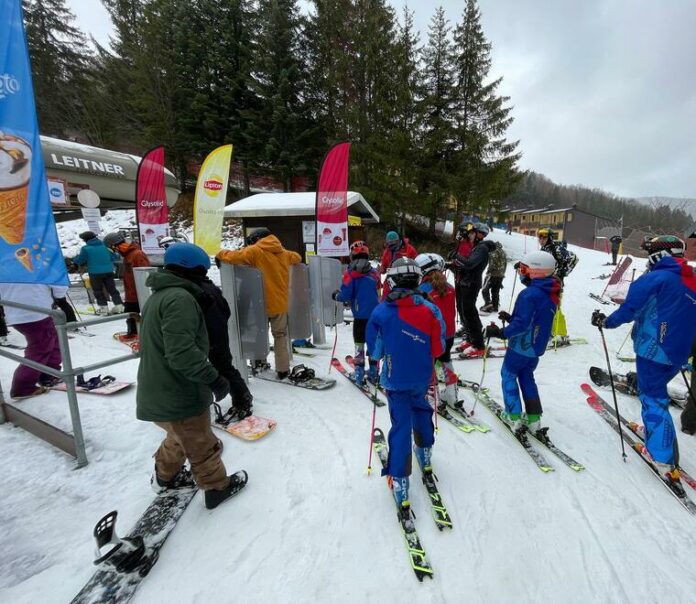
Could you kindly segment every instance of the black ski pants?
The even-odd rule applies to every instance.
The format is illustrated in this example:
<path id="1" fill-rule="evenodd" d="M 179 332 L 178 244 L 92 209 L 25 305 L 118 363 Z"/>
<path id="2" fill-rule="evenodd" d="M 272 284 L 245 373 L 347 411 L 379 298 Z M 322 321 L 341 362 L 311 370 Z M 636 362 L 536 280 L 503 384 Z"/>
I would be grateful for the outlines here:
<path id="1" fill-rule="evenodd" d="M 462 311 L 468 336 L 468 340 L 475 348 L 482 349 L 484 346 L 484 342 L 482 324 L 476 306 L 479 291 L 479 287 L 462 287 Z"/>
<path id="2" fill-rule="evenodd" d="M 122 299 L 120 293 L 116 287 L 113 273 L 95 274 L 90 273 L 89 277 L 94 295 L 99 306 L 107 306 L 107 298 L 104 291 L 105 289 L 114 304 L 122 304 Z"/>
<path id="3" fill-rule="evenodd" d="M 611 250 L 612 258 L 612 264 L 615 265 L 617 264 L 618 249 L 614 250 L 614 249 Z"/>
<path id="4" fill-rule="evenodd" d="M 78 321 L 74 310 L 71 304 L 67 300 L 66 298 L 54 298 L 54 303 L 55 307 L 63 311 L 66 317 L 66 321 L 69 323 Z"/>
<path id="5" fill-rule="evenodd" d="M 127 330 L 127 335 L 132 336 L 138 335 L 137 327 L 137 323 L 136 319 L 132 317 L 128 317 L 126 320 Z M 140 313 L 140 308 L 138 302 L 124 302 L 124 312 L 131 313 Z"/>
<path id="6" fill-rule="evenodd" d="M 493 276 L 488 276 L 482 290 L 482 294 L 485 304 L 492 304 L 495 311 L 499 311 L 499 295 L 502 288 L 503 281 L 503 277 Z"/>
<path id="7" fill-rule="evenodd" d="M 228 348 L 218 347 L 209 349 L 209 360 L 221 376 L 228 380 L 230 387 L 233 406 L 242 406 L 242 398 L 249 394 L 249 390 L 240 373 L 232 363 L 232 356 Z"/>
<path id="8" fill-rule="evenodd" d="M 460 323 L 462 327 L 464 334 L 465 339 L 468 333 L 468 328 L 466 322 L 466 317 L 465 317 L 463 300 L 465 287 L 459 284 L 455 284 L 455 294 L 456 308 Z"/>
<path id="9" fill-rule="evenodd" d="M 2 306 L 0 306 L 0 337 L 3 337 L 8 335 L 8 330 L 5 318 L 4 310 Z"/>

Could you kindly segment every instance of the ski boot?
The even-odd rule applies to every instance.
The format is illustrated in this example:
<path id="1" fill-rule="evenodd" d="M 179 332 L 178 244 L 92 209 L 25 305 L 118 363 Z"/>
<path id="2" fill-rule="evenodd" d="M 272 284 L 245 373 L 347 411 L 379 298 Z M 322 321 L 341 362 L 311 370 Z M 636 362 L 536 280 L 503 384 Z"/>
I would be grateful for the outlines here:
<path id="1" fill-rule="evenodd" d="M 368 371 L 367 380 L 373 385 L 378 387 L 380 379 L 379 372 L 379 361 L 373 360 L 369 360 L 369 367 Z"/>
<path id="2" fill-rule="evenodd" d="M 353 378 L 356 384 L 361 387 L 365 387 L 365 369 L 363 365 L 356 365 L 354 368 Z"/>
<path id="3" fill-rule="evenodd" d="M 9 342 L 7 336 L 0 336 L 0 346 L 8 346 L 9 344 Z"/>
<path id="4" fill-rule="evenodd" d="M 521 419 L 527 430 L 533 435 L 537 436 L 542 430 L 540 420 L 542 414 L 531 414 L 523 413 Z M 545 431 L 541 434 L 545 437 Z"/>
<path id="5" fill-rule="evenodd" d="M 109 314 L 107 305 L 100 305 L 95 308 L 94 313 L 96 315 L 107 315 Z"/>
<path id="6" fill-rule="evenodd" d="M 110 315 L 115 315 L 124 313 L 124 305 L 122 304 L 115 304 L 108 313 Z"/>
<path id="7" fill-rule="evenodd" d="M 658 470 L 661 478 L 667 485 L 678 497 L 683 498 L 687 496 L 681 481 L 681 475 L 680 471 L 675 465 L 658 462 L 653 460 L 653 464 Z"/>
<path id="8" fill-rule="evenodd" d="M 478 358 L 483 358 L 486 354 L 486 348 L 477 348 L 472 345 L 463 351 L 459 353 L 459 358 L 465 359 Z"/>
<path id="9" fill-rule="evenodd" d="M 492 304 L 490 303 L 486 303 L 488 304 L 485 304 L 479 308 L 480 311 L 485 313 L 489 313 L 493 312 L 494 308 Z"/>
<path id="10" fill-rule="evenodd" d="M 432 447 L 422 447 L 414 446 L 414 452 L 423 475 L 423 482 L 426 483 L 428 479 L 433 480 L 432 461 L 431 462 L 432 454 Z"/>
<path id="11" fill-rule="evenodd" d="M 524 425 L 522 421 L 520 413 L 510 413 L 506 411 L 500 412 L 500 418 L 509 428 L 513 433 L 517 434 L 524 430 Z"/>
<path id="12" fill-rule="evenodd" d="M 245 470 L 240 470 L 229 476 L 229 483 L 227 487 L 219 490 L 206 490 L 204 496 L 206 509 L 213 509 L 229 498 L 235 495 L 245 487 L 248 481 L 248 476 Z"/>
<path id="13" fill-rule="evenodd" d="M 409 481 L 409 477 L 396 477 L 388 476 L 388 484 L 391 489 L 398 508 L 398 517 L 405 531 L 409 532 L 416 529 L 412 519 L 411 514 L 410 502 L 408 498 Z"/>
<path id="14" fill-rule="evenodd" d="M 354 379 L 357 385 L 364 386 L 365 380 L 365 359 L 364 344 L 356 344 L 354 358 Z"/>
<path id="15" fill-rule="evenodd" d="M 196 488 L 191 472 L 183 465 L 176 474 L 170 480 L 166 481 L 162 480 L 157 474 L 156 466 L 155 466 L 150 482 L 153 491 L 159 496 L 165 496 L 173 494 L 180 490 Z"/>
<path id="16" fill-rule="evenodd" d="M 234 421 L 240 421 L 252 415 L 252 409 L 253 395 L 248 391 L 240 397 L 233 397 L 232 408 L 227 412 L 235 417 Z"/>

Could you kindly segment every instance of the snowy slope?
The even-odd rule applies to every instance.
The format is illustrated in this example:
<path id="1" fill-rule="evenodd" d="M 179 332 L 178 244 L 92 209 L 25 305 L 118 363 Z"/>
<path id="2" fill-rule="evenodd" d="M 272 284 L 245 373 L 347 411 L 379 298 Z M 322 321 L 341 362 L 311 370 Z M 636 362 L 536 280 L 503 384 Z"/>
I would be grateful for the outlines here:
<path id="1" fill-rule="evenodd" d="M 137 592 L 134 602 L 498 602 L 692 602 L 696 591 L 694 521 L 655 479 L 633 452 L 623 464 L 617 435 L 587 406 L 579 389 L 591 364 L 604 365 L 604 354 L 589 317 L 596 305 L 587 292 L 600 292 L 606 281 L 590 279 L 608 271 L 606 254 L 574 248 L 581 261 L 567 282 L 564 306 L 571 335 L 586 337 L 591 344 L 546 353 L 536 374 L 553 439 L 589 469 L 578 475 L 548 456 L 557 471 L 545 476 L 481 405 L 476 414 L 494 429 L 489 434 L 461 434 L 441 420 L 433 460 L 440 488 L 456 527 L 450 534 L 436 531 L 417 470 L 412 483 L 412 500 L 422 541 L 435 571 L 435 579 L 419 585 L 411 572 L 390 496 L 378 472 L 366 477 L 371 404 L 340 376 L 334 389 L 323 394 L 252 379 L 256 412 L 278 420 L 276 432 L 256 443 L 246 443 L 220 433 L 225 442 L 223 458 L 230 471 L 244 467 L 251 478 L 247 489 L 234 500 L 209 513 L 197 496 L 162 549 L 159 562 Z M 11 425 L 0 426 L 0 459 L 4 460 L 0 510 L 0 602 L 68 602 L 93 573 L 91 531 L 95 521 L 108 511 L 119 509 L 120 532 L 124 535 L 153 497 L 148 483 L 154 452 L 163 433 L 154 425 L 134 420 L 135 389 L 110 397 L 81 395 L 80 404 L 91 464 L 75 472 L 72 460 Z M 98 337 L 71 340 L 77 362 L 121 354 L 125 349 L 111 338 L 114 325 L 93 328 Z M 62 426 L 70 426 L 65 395 L 55 392 L 21 403 L 23 407 Z M 536 240 L 495 232 L 513 260 L 536 248 Z M 696 474 L 696 441 L 680 434 L 683 466 Z M 500 401 L 499 359 L 489 359 L 484 381 Z M 481 379 L 481 360 L 455 363 L 464 378 Z M 338 327 L 338 353 L 352 353 L 351 326 Z M 295 358 L 326 374 L 330 351 L 321 351 L 316 359 Z M 137 364 L 132 362 L 108 370 L 122 379 L 135 380 Z M 639 401 L 620 395 L 622 413 L 638 419 Z M 7 391 L 14 364 L 0 358 L 0 380 Z M 627 333 L 625 328 L 606 333 L 611 351 L 616 351 Z M 515 278 L 509 268 L 502 295 L 506 308 Z M 377 426 L 389 429 L 388 411 L 384 407 L 377 412 Z M 616 371 L 632 368 L 612 358 Z"/>

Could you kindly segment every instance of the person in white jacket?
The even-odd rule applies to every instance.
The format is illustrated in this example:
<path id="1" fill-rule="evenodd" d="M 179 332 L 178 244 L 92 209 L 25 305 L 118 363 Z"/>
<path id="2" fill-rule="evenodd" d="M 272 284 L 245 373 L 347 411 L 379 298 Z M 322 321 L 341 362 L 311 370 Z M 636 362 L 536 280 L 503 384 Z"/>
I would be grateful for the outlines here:
<path id="1" fill-rule="evenodd" d="M 52 318 L 39 312 L 19 309 L 6 305 L 4 309 L 6 322 L 24 336 L 27 342 L 24 357 L 56 369 L 61 369 L 61 357 L 57 333 Z M 54 298 L 64 298 L 68 288 L 64 286 L 53 286 L 38 284 L 0 283 L 0 296 L 2 300 L 26 304 L 48 309 L 52 309 Z M 48 386 L 53 385 L 58 379 L 25 365 L 19 365 L 13 376 L 10 392 L 11 398 L 24 398 L 45 392 Z"/>

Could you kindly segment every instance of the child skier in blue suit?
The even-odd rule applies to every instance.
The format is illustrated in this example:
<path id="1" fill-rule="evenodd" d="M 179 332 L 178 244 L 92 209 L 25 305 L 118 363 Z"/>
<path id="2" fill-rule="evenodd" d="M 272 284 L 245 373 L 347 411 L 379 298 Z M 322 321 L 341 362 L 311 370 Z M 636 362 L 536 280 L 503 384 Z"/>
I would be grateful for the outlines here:
<path id="1" fill-rule="evenodd" d="M 444 325 L 439 309 L 416 291 L 421 277 L 421 270 L 411 258 L 400 258 L 388 269 L 387 276 L 391 290 L 383 302 L 373 311 L 367 326 L 368 355 L 372 359 L 383 359 L 381 383 L 387 393 L 392 426 L 388 436 L 389 458 L 387 469 L 382 472 L 390 477 L 395 499 L 406 517 L 410 516 L 410 504 L 408 498 L 409 477 L 411 473 L 411 431 L 414 436 L 416 454 L 424 474 L 431 473 L 431 448 L 434 442 L 433 411 L 425 397 L 434 372 L 434 360 L 444 352 Z"/>
<path id="2" fill-rule="evenodd" d="M 498 317 L 509 324 L 502 329 L 494 324 L 486 328 L 485 336 L 508 339 L 507 350 L 501 371 L 505 410 L 500 417 L 515 432 L 528 430 L 534 434 L 539 432 L 542 407 L 534 375 L 540 357 L 545 353 L 551 333 L 554 316 L 558 305 L 561 288 L 560 281 L 552 276 L 557 265 L 552 255 L 543 251 L 536 251 L 525 255 L 518 267 L 521 282 L 527 287 L 517 297 L 512 315 L 502 311 Z M 526 413 L 522 414 L 522 405 L 519 392 L 521 388 Z"/>
<path id="3" fill-rule="evenodd" d="M 648 272 L 640 277 L 630 286 L 625 302 L 608 317 L 597 311 L 593 314 L 592 323 L 596 326 L 611 329 L 632 321 L 634 325 L 632 334 L 634 345 L 639 395 L 642 405 L 642 416 L 645 429 L 647 450 L 664 479 L 675 485 L 681 486 L 675 428 L 668 407 L 670 398 L 667 391 L 667 384 L 687 362 L 696 333 L 696 275 L 684 258 L 685 243 L 675 236 L 659 236 L 644 242 L 643 247 L 648 253 Z"/>
<path id="4" fill-rule="evenodd" d="M 379 302 L 380 277 L 378 271 L 372 267 L 369 261 L 369 247 L 362 241 L 356 241 L 351 245 L 350 250 L 351 261 L 344 275 L 341 288 L 333 293 L 333 299 L 340 302 L 350 302 L 353 316 L 353 336 L 355 348 L 354 358 L 355 366 L 354 380 L 360 385 L 365 383 L 365 354 L 366 328 L 368 320 L 372 312 Z M 376 385 L 378 378 L 379 361 L 370 359 L 368 380 Z"/>

